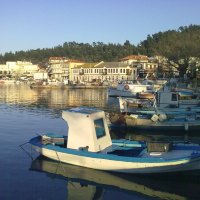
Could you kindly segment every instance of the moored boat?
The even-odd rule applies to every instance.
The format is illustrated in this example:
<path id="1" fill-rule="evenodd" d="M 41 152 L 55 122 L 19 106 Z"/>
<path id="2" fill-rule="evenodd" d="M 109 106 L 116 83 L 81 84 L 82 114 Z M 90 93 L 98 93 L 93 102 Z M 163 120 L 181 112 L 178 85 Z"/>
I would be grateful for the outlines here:
<path id="1" fill-rule="evenodd" d="M 121 81 L 115 88 L 111 87 L 108 90 L 108 96 L 113 97 L 121 97 L 119 96 L 126 97 L 135 97 L 141 92 L 154 92 L 154 90 L 153 85 L 141 84 L 141 83 L 137 81 L 132 81 L 128 80 L 126 81 Z"/>
<path id="2" fill-rule="evenodd" d="M 157 91 L 154 95 L 154 99 L 144 99 L 138 100 L 135 98 L 125 98 L 119 97 L 119 104 L 120 112 L 133 113 L 141 111 L 135 107 L 134 109 L 132 105 L 131 107 L 131 102 L 137 101 L 141 101 L 145 107 L 143 106 L 138 106 L 138 108 L 144 108 L 149 111 L 149 110 L 153 111 L 157 110 L 157 112 L 166 112 L 164 113 L 171 112 L 177 112 L 177 113 L 181 111 L 199 111 L 200 113 L 200 101 L 199 96 L 195 95 L 185 97 L 185 95 L 181 94 L 179 93 L 181 92 L 165 90 L 164 91 L 160 90 L 162 91 Z"/>
<path id="3" fill-rule="evenodd" d="M 175 172 L 193 170 L 199 168 L 200 156 L 200 146 L 197 144 L 191 144 L 159 143 L 148 143 L 145 145 L 139 145 L 134 142 L 126 146 L 126 142 L 112 142 L 106 120 L 104 112 L 96 109 L 81 107 L 79 108 L 75 108 L 62 112 L 62 118 L 68 123 L 68 136 L 54 137 L 53 135 L 41 136 L 37 136 L 31 139 L 29 142 L 34 149 L 41 154 L 54 160 L 79 166 L 101 170 L 126 173 L 160 173 Z"/>
<path id="4" fill-rule="evenodd" d="M 200 118 L 196 118 L 195 114 L 190 115 L 186 115 L 172 116 L 164 114 L 158 114 L 160 115 L 152 114 L 154 115 L 148 114 L 133 114 L 125 116 L 125 122 L 127 127 L 135 129 L 145 130 L 149 130 L 154 131 L 154 130 L 165 131 L 199 131 L 200 129 Z"/>

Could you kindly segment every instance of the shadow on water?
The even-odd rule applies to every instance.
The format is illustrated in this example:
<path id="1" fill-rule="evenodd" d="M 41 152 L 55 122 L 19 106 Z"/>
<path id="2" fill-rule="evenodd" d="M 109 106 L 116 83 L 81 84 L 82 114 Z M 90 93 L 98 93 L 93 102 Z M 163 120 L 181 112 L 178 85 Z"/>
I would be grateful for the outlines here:
<path id="1" fill-rule="evenodd" d="M 40 156 L 33 161 L 31 165 L 30 170 L 41 172 L 45 173 L 49 178 L 58 179 L 62 179 L 66 180 L 68 199 L 76 199 L 81 193 L 82 199 L 98 199 L 97 196 L 101 196 L 103 200 L 104 195 L 107 190 L 119 191 L 125 193 L 131 194 L 132 198 L 137 197 L 141 194 L 141 199 L 148 197 L 152 197 L 160 199 L 176 200 L 193 199 L 200 199 L 200 192 L 199 188 L 200 180 L 200 171 L 196 171 L 189 175 L 184 173 L 185 174 L 160 175 L 133 175 L 116 173 L 112 173 L 90 169 L 75 166 L 67 164 L 60 163 Z"/>

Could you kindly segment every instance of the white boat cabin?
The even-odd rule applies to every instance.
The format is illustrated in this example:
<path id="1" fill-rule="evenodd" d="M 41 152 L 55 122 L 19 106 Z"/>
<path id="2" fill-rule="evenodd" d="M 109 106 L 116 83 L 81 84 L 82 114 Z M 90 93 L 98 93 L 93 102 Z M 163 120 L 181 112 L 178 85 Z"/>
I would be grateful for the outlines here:
<path id="1" fill-rule="evenodd" d="M 75 108 L 65 111 L 62 112 L 62 118 L 67 122 L 68 126 L 68 133 L 67 148 L 75 149 L 80 150 L 80 149 L 84 150 L 84 149 L 91 152 L 98 152 L 103 150 L 107 148 L 108 147 L 112 146 L 112 143 L 107 124 L 104 111 L 102 111 L 92 108 L 81 107 L 79 108 Z"/>
<path id="2" fill-rule="evenodd" d="M 200 101 L 199 96 L 196 95 L 192 93 L 185 95 L 184 92 L 174 91 L 169 91 L 165 90 L 163 91 L 158 91 L 156 97 L 156 99 L 157 107 L 162 108 L 167 108 L 165 107 L 172 108 L 188 108 L 192 106 L 196 106 L 200 104 Z"/>
<path id="3" fill-rule="evenodd" d="M 178 109 L 179 105 L 179 94 L 177 92 L 161 91 L 162 92 L 157 92 L 156 97 L 156 103 L 157 107 L 161 108 L 168 107 L 175 107 L 173 108 L 177 107 Z"/>

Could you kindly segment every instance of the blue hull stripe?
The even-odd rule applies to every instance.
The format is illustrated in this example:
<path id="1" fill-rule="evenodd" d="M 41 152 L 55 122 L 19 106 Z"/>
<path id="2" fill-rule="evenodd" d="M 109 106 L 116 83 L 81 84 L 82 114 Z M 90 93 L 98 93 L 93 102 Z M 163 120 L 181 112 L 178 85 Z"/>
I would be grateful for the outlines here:
<path id="1" fill-rule="evenodd" d="M 103 159 L 117 161 L 129 162 L 148 163 L 164 163 L 171 162 L 186 161 L 190 162 L 193 160 L 200 160 L 200 151 L 195 154 L 190 155 L 192 156 L 182 157 L 178 159 L 172 159 L 154 158 L 149 158 L 131 157 L 120 156 L 109 154 L 104 154 L 92 152 L 77 150 L 69 149 L 53 145 L 52 144 L 42 145 L 40 141 L 40 136 L 33 138 L 28 142 L 31 144 L 38 147 L 47 149 L 55 151 L 69 154 L 74 155 L 93 158 L 99 159 Z"/>

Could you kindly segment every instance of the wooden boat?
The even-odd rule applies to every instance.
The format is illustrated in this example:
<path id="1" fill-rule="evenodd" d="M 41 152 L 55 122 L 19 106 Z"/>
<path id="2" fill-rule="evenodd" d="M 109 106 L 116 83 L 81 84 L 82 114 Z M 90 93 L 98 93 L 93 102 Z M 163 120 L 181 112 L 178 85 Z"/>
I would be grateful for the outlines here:
<path id="1" fill-rule="evenodd" d="M 135 145 L 135 142 L 126 144 L 126 142 L 113 143 L 111 139 L 106 120 L 104 111 L 85 107 L 80 107 L 67 110 L 62 112 L 62 118 L 68 123 L 68 137 L 54 137 L 53 135 L 41 136 L 37 136 L 31 139 L 29 142 L 33 148 L 42 155 L 58 161 L 88 168 L 115 172 L 130 173 L 164 173 L 185 171 L 192 170 L 199 168 L 200 156 L 200 146 L 196 144 L 149 143 L 146 145 Z"/>

